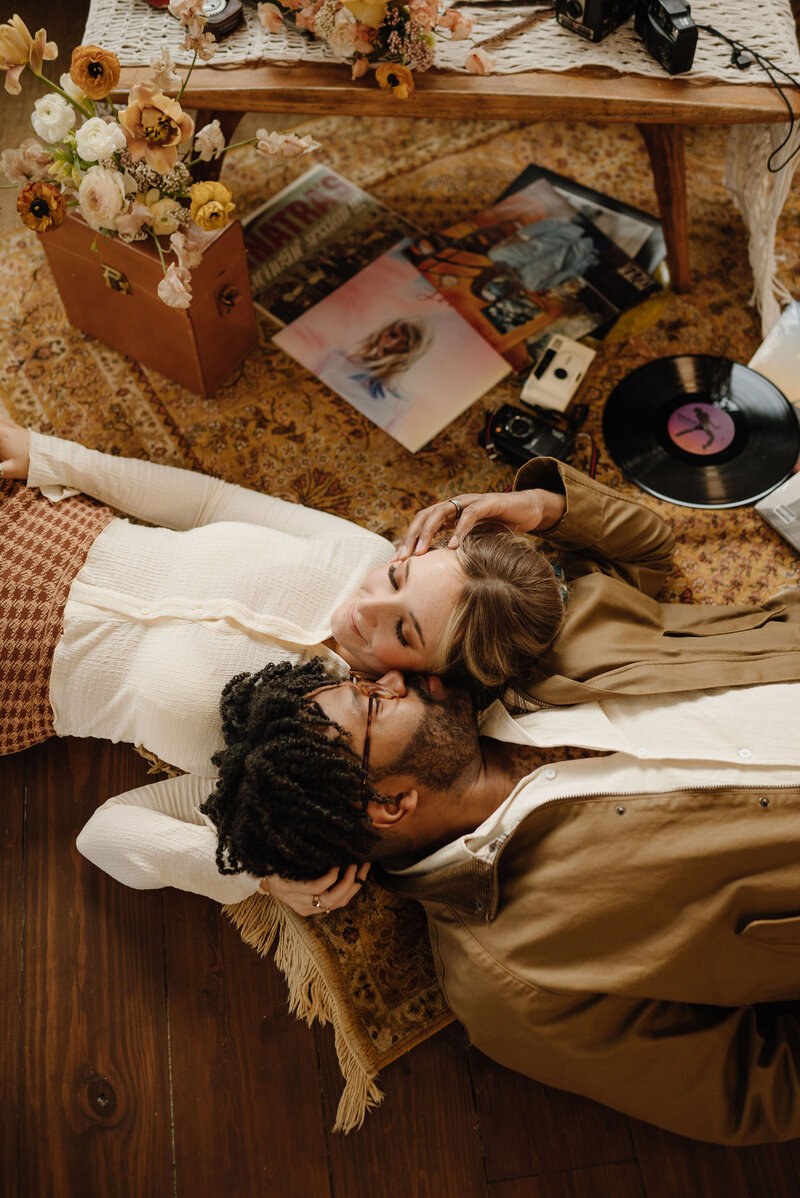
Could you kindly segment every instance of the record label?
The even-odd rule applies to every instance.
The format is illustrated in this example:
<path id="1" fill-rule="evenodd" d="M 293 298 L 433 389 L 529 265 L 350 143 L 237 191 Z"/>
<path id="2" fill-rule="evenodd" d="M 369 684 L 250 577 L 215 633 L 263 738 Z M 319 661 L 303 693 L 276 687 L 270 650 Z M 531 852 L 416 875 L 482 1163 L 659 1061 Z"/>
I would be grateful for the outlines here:
<path id="1" fill-rule="evenodd" d="M 683 355 L 650 362 L 631 373 L 612 390 L 603 413 L 603 432 L 609 454 L 625 475 L 647 492 L 674 503 L 701 508 L 732 507 L 753 503 L 773 490 L 790 475 L 800 453 L 800 426 L 794 408 L 774 384 L 749 368 L 720 357 L 705 355 Z"/>
<path id="2" fill-rule="evenodd" d="M 675 445 L 687 452 L 700 455 L 714 454 L 722 451 L 730 445 L 735 435 L 735 425 L 733 419 L 724 411 L 705 403 L 682 404 L 670 416 L 667 425 L 667 430 Z"/>

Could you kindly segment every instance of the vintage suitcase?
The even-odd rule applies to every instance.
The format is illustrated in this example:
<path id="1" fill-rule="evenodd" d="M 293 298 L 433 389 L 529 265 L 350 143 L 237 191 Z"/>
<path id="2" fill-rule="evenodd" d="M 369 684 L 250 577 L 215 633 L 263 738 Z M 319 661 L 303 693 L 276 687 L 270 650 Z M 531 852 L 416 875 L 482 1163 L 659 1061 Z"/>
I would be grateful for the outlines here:
<path id="1" fill-rule="evenodd" d="M 164 273 L 157 249 L 151 240 L 129 243 L 99 235 L 80 218 L 69 214 L 59 228 L 39 235 L 70 323 L 109 345 L 202 396 L 211 396 L 257 344 L 258 338 L 240 222 L 233 220 L 207 249 L 200 265 L 191 272 L 192 303 L 188 309 L 176 309 L 163 304 L 156 291 Z"/>

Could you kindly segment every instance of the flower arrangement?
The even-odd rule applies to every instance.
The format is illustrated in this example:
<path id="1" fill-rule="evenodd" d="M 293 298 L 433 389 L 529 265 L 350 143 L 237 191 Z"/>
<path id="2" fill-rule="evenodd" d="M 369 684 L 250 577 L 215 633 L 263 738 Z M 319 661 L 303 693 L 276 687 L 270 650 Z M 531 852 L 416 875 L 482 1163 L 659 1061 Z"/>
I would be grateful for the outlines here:
<path id="1" fill-rule="evenodd" d="M 414 90 L 414 72 L 425 71 L 433 65 L 436 38 L 448 33 L 452 40 L 469 39 L 473 26 L 472 18 L 452 8 L 441 8 L 439 0 L 290 0 L 258 3 L 259 20 L 268 32 L 278 33 L 284 24 L 309 36 L 323 39 L 337 56 L 352 60 L 352 78 L 357 79 L 366 74 L 372 64 L 378 63 L 375 73 L 379 86 L 390 89 L 397 99 L 406 99 Z M 466 58 L 465 66 L 473 73 L 486 74 L 495 66 L 493 57 L 478 48 Z"/>
<path id="2" fill-rule="evenodd" d="M 126 107 L 117 108 L 108 98 L 120 80 L 120 63 L 114 54 L 96 45 L 78 46 L 72 53 L 70 68 L 56 84 L 42 73 L 44 62 L 56 59 L 59 50 L 42 29 L 33 36 L 18 14 L 0 26 L 0 70 L 5 72 L 5 91 L 18 96 L 25 68 L 46 84 L 50 92 L 36 101 L 30 120 L 38 139 L 29 137 L 16 149 L 7 149 L 0 156 L 0 169 L 20 191 L 16 205 L 23 223 L 41 234 L 58 227 L 71 207 L 99 234 L 129 242 L 153 239 L 165 273 L 157 291 L 164 304 L 183 309 L 191 304 L 191 270 L 199 264 L 208 241 L 227 224 L 234 206 L 232 193 L 220 182 L 194 178 L 192 171 L 238 145 L 254 144 L 265 157 L 292 156 L 318 148 L 313 138 L 259 130 L 254 139 L 226 145 L 218 120 L 198 130 L 179 102 L 196 61 L 211 59 L 216 45 L 201 14 L 202 0 L 170 0 L 169 8 L 184 29 L 183 48 L 194 52 L 192 62 L 183 79 L 175 72 L 167 49 L 151 60 L 151 77 L 132 86 Z"/>

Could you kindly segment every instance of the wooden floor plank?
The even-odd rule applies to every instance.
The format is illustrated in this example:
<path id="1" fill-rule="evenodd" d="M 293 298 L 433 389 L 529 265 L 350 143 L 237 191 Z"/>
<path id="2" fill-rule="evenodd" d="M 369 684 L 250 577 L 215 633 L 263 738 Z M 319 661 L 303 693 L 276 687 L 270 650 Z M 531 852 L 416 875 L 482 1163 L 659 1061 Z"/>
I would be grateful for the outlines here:
<path id="1" fill-rule="evenodd" d="M 379 1078 L 384 1097 L 382 1106 L 368 1114 L 363 1128 L 346 1136 L 328 1132 L 333 1198 L 485 1198 L 487 1191 L 463 1030 L 453 1024 L 386 1068 Z M 318 1033 L 323 1068 L 328 1126 L 332 1126 L 342 1084 L 329 1027 Z"/>
<path id="2" fill-rule="evenodd" d="M 317 1054 L 313 1032 L 288 1013 L 286 985 L 271 959 L 260 958 L 242 939 L 217 904 L 200 897 L 170 890 L 166 892 L 167 957 L 178 1198 L 220 1198 L 224 1195 L 260 1195 L 264 1198 L 327 1198 L 330 1194 Z"/>
<path id="3" fill-rule="evenodd" d="M 508 1178 L 523 1177 L 632 1159 L 634 1153 L 627 1119 L 615 1111 L 577 1095 L 547 1087 L 529 1078 L 498 1066 L 473 1048 L 470 1059 L 483 1138 L 488 1181 L 493 1182 Z"/>
<path id="4" fill-rule="evenodd" d="M 26 754 L 25 917 L 22 1030 L 26 1063 L 21 1082 L 20 1194 L 62 1198 L 107 1193 L 120 1198 L 173 1194 L 161 896 L 158 892 L 140 894 L 121 887 L 77 854 L 74 838 L 102 795 L 118 793 L 144 781 L 144 764 L 129 748 L 92 741 L 52 741 Z"/>
<path id="5" fill-rule="evenodd" d="M 490 1190 L 490 1198 L 646 1198 L 637 1166 L 631 1161 L 560 1173 L 504 1181 L 494 1184 Z"/>
<path id="6" fill-rule="evenodd" d="M 763 1195 L 772 1198 L 800 1198 L 800 1190 L 792 1163 L 790 1147 L 784 1144 L 767 1144 L 737 1149 L 690 1140 L 632 1119 L 632 1130 L 647 1198 L 692 1198 L 696 1195 L 718 1198 L 752 1198 Z"/>
<path id="7" fill-rule="evenodd" d="M 0 758 L 0 948 L 3 964 L 0 974 L 0 1009 L 3 1015 L 0 1028 L 0 1091 L 3 1096 L 0 1123 L 0 1192 L 19 1193 L 19 1142 L 20 1109 L 15 1097 L 19 1092 L 22 1065 L 21 1036 L 22 942 L 24 916 L 23 893 L 23 851 L 25 754 Z"/>

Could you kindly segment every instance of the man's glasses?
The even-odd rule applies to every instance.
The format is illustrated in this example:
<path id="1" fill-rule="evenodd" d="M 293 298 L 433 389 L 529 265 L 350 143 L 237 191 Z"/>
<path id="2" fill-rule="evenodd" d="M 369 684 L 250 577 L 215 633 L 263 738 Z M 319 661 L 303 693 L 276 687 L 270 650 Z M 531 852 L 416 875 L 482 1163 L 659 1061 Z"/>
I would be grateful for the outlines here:
<path id="1" fill-rule="evenodd" d="M 362 773 L 361 796 L 362 801 L 366 800 L 367 790 L 371 729 L 375 699 L 388 699 L 397 697 L 395 692 L 377 682 L 351 672 L 350 679 L 361 692 L 368 697 L 365 737 L 361 765 Z"/>

